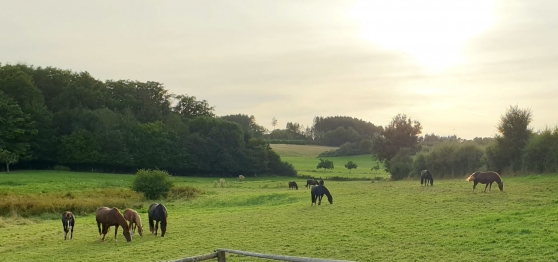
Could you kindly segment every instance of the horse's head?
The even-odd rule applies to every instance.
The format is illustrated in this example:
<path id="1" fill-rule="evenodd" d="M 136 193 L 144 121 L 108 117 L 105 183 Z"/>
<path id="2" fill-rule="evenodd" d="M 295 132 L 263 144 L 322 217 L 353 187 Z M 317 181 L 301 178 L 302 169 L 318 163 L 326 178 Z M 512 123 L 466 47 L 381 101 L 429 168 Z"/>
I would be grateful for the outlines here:
<path id="1" fill-rule="evenodd" d="M 501 181 L 498 186 L 499 186 L 500 191 L 503 191 L 504 185 L 503 181 L 502 183 Z"/>
<path id="2" fill-rule="evenodd" d="M 127 241 L 127 242 L 131 242 L 132 241 L 132 237 L 130 231 L 131 230 L 123 230 L 123 234 Z"/>
<path id="3" fill-rule="evenodd" d="M 333 204 L 333 198 L 330 194 L 330 196 L 328 196 L 328 200 L 330 204 Z"/>

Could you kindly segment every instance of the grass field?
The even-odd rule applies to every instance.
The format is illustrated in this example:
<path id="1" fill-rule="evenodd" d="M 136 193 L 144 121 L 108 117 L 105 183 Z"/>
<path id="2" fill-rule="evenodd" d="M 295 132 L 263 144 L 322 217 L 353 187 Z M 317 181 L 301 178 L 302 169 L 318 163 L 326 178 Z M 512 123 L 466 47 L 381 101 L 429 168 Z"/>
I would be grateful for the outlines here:
<path id="1" fill-rule="evenodd" d="M 355 178 L 365 178 L 374 179 L 375 177 L 386 178 L 390 177 L 383 169 L 383 165 L 371 155 L 345 156 L 343 157 L 323 157 L 323 159 L 331 160 L 334 164 L 334 169 L 330 170 L 316 169 L 317 166 L 320 161 L 318 157 L 319 154 L 326 151 L 336 149 L 336 147 L 297 145 L 272 144 L 271 147 L 280 155 L 283 160 L 292 164 L 300 175 L 306 175 L 318 178 L 338 177 Z M 350 171 L 344 167 L 348 161 L 352 161 L 358 165 L 358 167 Z M 371 170 L 372 166 L 380 165 L 380 170 Z"/>
<path id="2" fill-rule="evenodd" d="M 209 253 L 218 248 L 236 249 L 270 254 L 366 261 L 557 261 L 558 257 L 558 196 L 558 174 L 515 177 L 503 177 L 506 189 L 501 193 L 495 186 L 492 192 L 482 193 L 483 186 L 479 185 L 476 192 L 471 192 L 472 184 L 460 179 L 435 180 L 434 187 L 421 187 L 418 180 L 392 181 L 325 181 L 333 196 L 334 205 L 325 202 L 320 206 L 311 206 L 309 189 L 287 190 L 288 177 L 248 177 L 242 182 L 229 178 L 225 188 L 213 187 L 214 178 L 172 177 L 175 183 L 199 188 L 206 193 L 190 201 L 162 201 L 167 207 L 169 214 L 167 234 L 164 239 L 147 234 L 142 237 L 135 236 L 130 244 L 125 241 L 120 228 L 117 242 L 112 241 L 114 228 L 104 242 L 99 242 L 95 217 L 91 214 L 77 215 L 73 241 L 64 241 L 59 215 L 23 218 L 13 214 L 0 217 L 0 261 L 163 261 Z M 78 197 L 87 192 L 106 188 L 126 190 L 134 176 L 50 171 L 26 171 L 0 174 L 0 197 L 14 194 L 31 195 L 47 195 L 51 193 L 71 193 Z M 146 208 L 152 201 L 140 201 L 137 206 L 144 226 L 148 227 Z M 265 261 L 259 259 L 229 254 L 226 261 Z M 295 179 L 301 185 L 304 179 Z"/>

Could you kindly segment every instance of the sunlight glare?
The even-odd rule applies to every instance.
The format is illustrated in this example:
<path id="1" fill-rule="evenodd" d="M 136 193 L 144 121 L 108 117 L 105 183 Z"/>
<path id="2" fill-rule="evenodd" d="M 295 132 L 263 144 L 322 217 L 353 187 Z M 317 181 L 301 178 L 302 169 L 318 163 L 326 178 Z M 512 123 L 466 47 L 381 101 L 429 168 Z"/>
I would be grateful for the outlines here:
<path id="1" fill-rule="evenodd" d="M 432 72 L 439 72 L 462 62 L 461 52 L 467 41 L 487 30 L 495 23 L 494 11 L 495 7 L 495 0 L 471 0 L 467 1 L 449 0 L 430 0 L 426 1 L 406 0 L 378 0 L 372 1 L 358 0 L 350 11 L 350 16 L 357 20 L 361 26 L 362 34 L 364 38 L 385 48 L 404 52 L 412 56 L 423 66 Z"/>

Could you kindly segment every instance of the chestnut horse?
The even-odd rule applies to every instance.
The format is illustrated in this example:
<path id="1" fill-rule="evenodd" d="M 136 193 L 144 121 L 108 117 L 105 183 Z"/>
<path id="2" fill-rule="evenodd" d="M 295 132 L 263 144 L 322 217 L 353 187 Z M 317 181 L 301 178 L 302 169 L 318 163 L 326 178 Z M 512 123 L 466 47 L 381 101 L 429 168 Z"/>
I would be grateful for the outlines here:
<path id="1" fill-rule="evenodd" d="M 465 180 L 469 182 L 473 181 L 474 183 L 473 187 L 472 192 L 474 192 L 475 188 L 478 183 L 485 184 L 486 184 L 485 188 L 483 192 L 486 192 L 487 187 L 489 188 L 489 192 L 490 192 L 493 181 L 497 183 L 500 190 L 501 191 L 503 191 L 503 182 L 499 174 L 495 172 L 491 171 L 485 172 L 479 172 L 477 171 L 470 175 L 470 176 Z"/>
<path id="2" fill-rule="evenodd" d="M 114 241 L 116 241 L 117 232 L 120 225 L 123 230 L 123 235 L 129 243 L 132 239 L 128 225 L 125 218 L 117 208 L 99 207 L 96 212 L 96 219 L 100 236 L 100 241 L 103 242 L 108 231 L 110 226 L 115 226 L 115 232 Z M 102 229 L 100 228 L 102 224 Z"/>
<path id="3" fill-rule="evenodd" d="M 67 239 L 67 235 L 69 231 L 70 231 L 70 240 L 73 238 L 73 231 L 75 223 L 75 218 L 73 214 L 69 211 L 67 211 L 62 214 L 62 219 L 63 229 L 65 233 L 64 241 L 65 240 Z M 71 231 L 70 230 L 70 229 L 71 227 Z"/>
<path id="4" fill-rule="evenodd" d="M 151 233 L 155 235 L 156 237 L 158 228 L 160 221 L 161 229 L 161 237 L 165 237 L 164 236 L 166 232 L 167 222 L 167 216 L 168 216 L 166 207 L 162 204 L 155 203 L 151 204 L 148 210 L 148 216 L 150 228 Z"/>
<path id="5" fill-rule="evenodd" d="M 141 218 L 138 213 L 135 210 L 128 208 L 124 211 L 124 217 L 128 222 L 129 220 L 129 228 L 131 231 L 133 236 L 137 227 L 138 231 L 138 232 L 140 236 L 142 236 L 143 230 L 142 224 L 141 222 Z"/>

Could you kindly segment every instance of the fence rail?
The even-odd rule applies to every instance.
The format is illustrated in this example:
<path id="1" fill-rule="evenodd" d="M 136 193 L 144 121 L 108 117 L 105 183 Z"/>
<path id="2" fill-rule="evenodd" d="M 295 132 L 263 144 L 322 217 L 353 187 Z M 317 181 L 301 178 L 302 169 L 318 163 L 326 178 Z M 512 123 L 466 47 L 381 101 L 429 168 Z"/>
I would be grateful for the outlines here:
<path id="1" fill-rule="evenodd" d="M 223 249 L 220 248 L 209 254 L 192 257 L 183 258 L 181 259 L 171 261 L 174 262 L 194 262 L 207 260 L 216 258 L 220 262 L 226 262 L 226 253 L 229 253 L 266 259 L 295 262 L 354 262 L 356 261 L 342 260 L 335 260 L 314 258 L 300 257 L 289 256 L 268 254 L 258 253 L 239 250 Z"/>

